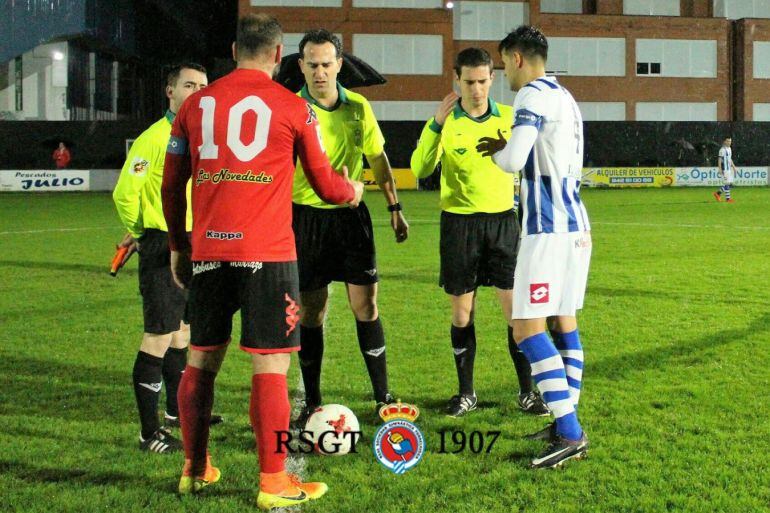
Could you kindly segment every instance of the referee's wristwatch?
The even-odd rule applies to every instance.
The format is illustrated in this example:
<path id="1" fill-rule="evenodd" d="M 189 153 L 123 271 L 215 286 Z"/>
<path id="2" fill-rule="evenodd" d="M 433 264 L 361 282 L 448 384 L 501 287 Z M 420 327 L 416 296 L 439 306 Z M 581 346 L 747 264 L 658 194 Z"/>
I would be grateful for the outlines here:
<path id="1" fill-rule="evenodd" d="M 387 206 L 387 210 L 392 213 L 392 212 L 396 212 L 401 211 L 403 210 L 402 206 L 399 201 L 395 203 Z"/>

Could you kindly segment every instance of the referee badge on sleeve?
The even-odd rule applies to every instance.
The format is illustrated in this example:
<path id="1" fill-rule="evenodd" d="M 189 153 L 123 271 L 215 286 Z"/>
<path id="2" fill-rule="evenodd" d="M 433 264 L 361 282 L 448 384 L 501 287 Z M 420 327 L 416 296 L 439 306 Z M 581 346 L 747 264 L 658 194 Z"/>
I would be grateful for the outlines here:
<path id="1" fill-rule="evenodd" d="M 149 165 L 148 161 L 140 157 L 135 157 L 132 161 L 130 168 L 130 172 L 134 175 L 139 176 L 146 174 Z"/>

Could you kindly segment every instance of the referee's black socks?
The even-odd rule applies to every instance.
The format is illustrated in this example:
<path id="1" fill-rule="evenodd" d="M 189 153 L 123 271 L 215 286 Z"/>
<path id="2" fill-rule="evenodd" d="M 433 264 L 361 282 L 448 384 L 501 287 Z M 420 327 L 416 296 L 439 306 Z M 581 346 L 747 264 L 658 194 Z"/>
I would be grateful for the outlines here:
<path id="1" fill-rule="evenodd" d="M 531 366 L 524 353 L 520 350 L 513 337 L 513 329 L 509 325 L 508 330 L 508 348 L 515 367 L 519 383 L 520 393 L 529 393 L 533 391 L 533 384 L 531 372 Z"/>
<path id="2" fill-rule="evenodd" d="M 366 364 L 367 370 L 369 374 L 373 389 L 375 401 L 380 402 L 385 402 L 388 391 L 388 385 L 385 340 L 381 320 L 378 318 L 372 321 L 362 321 L 356 320 L 356 326 L 360 349 Z"/>
<path id="3" fill-rule="evenodd" d="M 179 348 L 169 347 L 163 359 L 162 370 L 163 380 L 166 386 L 166 412 L 169 416 L 178 417 L 179 413 L 177 397 L 178 387 L 187 363 L 187 348 Z"/>
<path id="4" fill-rule="evenodd" d="M 457 327 L 452 324 L 451 331 L 451 340 L 453 349 L 459 384 L 459 393 L 462 395 L 475 395 L 473 380 L 473 376 L 476 348 L 476 343 L 475 324 L 472 323 L 465 327 Z"/>
<path id="5" fill-rule="evenodd" d="M 321 406 L 320 376 L 324 348 L 323 331 L 323 326 L 317 327 L 307 327 L 300 324 L 300 346 L 299 357 L 300 365 L 305 391 L 306 405 Z"/>
<path id="6" fill-rule="evenodd" d="M 158 410 L 159 395 L 162 385 L 162 371 L 163 359 L 144 352 L 138 351 L 133 370 L 133 383 L 141 424 L 141 435 L 143 439 L 147 439 L 160 428 L 157 410 Z"/>

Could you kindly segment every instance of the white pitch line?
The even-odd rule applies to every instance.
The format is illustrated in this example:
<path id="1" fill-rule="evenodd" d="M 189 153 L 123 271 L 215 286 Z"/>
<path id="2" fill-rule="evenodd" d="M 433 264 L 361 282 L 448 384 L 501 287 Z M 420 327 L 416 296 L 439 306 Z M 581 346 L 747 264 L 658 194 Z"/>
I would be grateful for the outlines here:
<path id="1" fill-rule="evenodd" d="M 306 462 L 303 455 L 299 455 L 287 454 L 285 462 L 285 467 L 287 472 L 297 475 L 303 482 L 305 478 Z M 291 410 L 290 419 L 296 418 L 300 411 L 304 400 L 304 385 L 301 372 L 300 372 L 297 386 L 291 400 Z M 299 506 L 284 508 L 277 508 L 273 511 L 277 513 L 288 513 L 300 511 Z"/>
<path id="2" fill-rule="evenodd" d="M 12 231 L 8 231 L 0 232 L 0 235 L 32 234 L 44 233 L 61 232 L 89 231 L 96 230 L 104 230 L 115 229 L 115 226 L 111 226 L 109 227 L 92 227 L 70 228 L 56 228 L 33 230 Z"/>
<path id="3" fill-rule="evenodd" d="M 592 219 L 591 224 L 600 225 L 634 226 L 653 227 L 659 227 L 692 228 L 715 229 L 733 229 L 756 230 L 770 230 L 770 227 L 766 226 L 751 226 L 729 225 L 717 225 L 695 224 L 682 224 L 660 223 L 621 222 L 615 222 L 593 221 Z"/>

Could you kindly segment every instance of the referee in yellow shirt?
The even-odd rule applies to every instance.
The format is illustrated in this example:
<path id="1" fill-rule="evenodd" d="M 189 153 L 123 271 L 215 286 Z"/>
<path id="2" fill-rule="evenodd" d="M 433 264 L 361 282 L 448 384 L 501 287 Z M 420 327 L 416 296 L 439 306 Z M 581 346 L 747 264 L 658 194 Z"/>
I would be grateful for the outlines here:
<path id="1" fill-rule="evenodd" d="M 169 107 L 164 116 L 141 134 L 132 145 L 113 194 L 113 198 L 121 221 L 128 232 L 119 245 L 130 248 L 124 261 L 135 251 L 139 253 L 139 287 L 143 302 L 144 336 L 133 367 L 133 383 L 141 425 L 139 449 L 160 454 L 181 450 L 180 441 L 172 436 L 169 427 L 179 427 L 177 399 L 177 390 L 186 362 L 189 339 L 189 326 L 183 322 L 186 300 L 182 290 L 176 286 L 171 275 L 167 228 L 163 214 L 160 195 L 166 151 L 175 114 L 188 97 L 208 84 L 205 68 L 192 62 L 172 67 L 167 76 L 166 95 L 169 100 Z M 166 385 L 166 406 L 164 426 L 161 426 L 158 416 L 159 396 L 163 381 Z M 187 229 L 191 231 L 192 223 L 191 210 L 187 212 Z M 221 422 L 221 417 L 213 416 L 212 423 Z"/>
<path id="2" fill-rule="evenodd" d="M 462 416 L 478 407 L 473 378 L 476 343 L 474 319 L 476 293 L 478 286 L 494 286 L 508 326 L 508 345 L 518 376 L 520 389 L 518 400 L 521 409 L 532 414 L 545 415 L 549 413 L 539 394 L 534 390 L 528 360 L 517 348 L 512 336 L 512 287 L 520 234 L 519 222 L 514 211 L 514 178 L 480 155 L 475 149 L 479 138 L 486 136 L 509 135 L 513 120 L 512 107 L 495 103 L 488 95 L 494 77 L 493 62 L 488 52 L 479 48 L 468 48 L 458 54 L 455 61 L 455 81 L 461 92 L 460 98 L 453 92 L 446 96 L 433 117 L 426 124 L 411 159 L 411 169 L 418 179 L 432 174 L 438 162 L 442 164 L 440 203 L 442 211 L 440 225 L 440 284 L 451 298 L 452 314 L 451 338 L 460 391 L 447 403 L 447 414 L 454 417 Z"/>
<path id="3" fill-rule="evenodd" d="M 296 239 L 300 284 L 301 322 L 299 355 L 306 396 L 304 407 L 294 424 L 303 428 L 308 417 L 321 402 L 320 380 L 324 341 L 323 327 L 328 300 L 328 284 L 333 281 L 345 282 L 350 306 L 355 317 L 359 346 L 368 371 L 377 405 L 393 402 L 388 386 L 384 335 L 377 306 L 377 285 L 378 279 L 372 223 L 368 209 L 363 201 L 356 209 L 327 204 L 314 193 L 301 169 L 296 169 L 293 191 L 293 227 Z M 408 225 L 402 213 L 390 165 L 384 150 L 384 139 L 369 103 L 364 97 L 340 86 L 336 79 L 342 64 L 342 45 L 338 37 L 325 29 L 307 32 L 299 44 L 300 66 L 307 83 L 298 94 L 310 104 L 318 118 L 322 144 L 334 169 L 348 168 L 351 180 L 361 180 L 363 173 L 362 155 L 366 158 L 387 201 L 391 224 L 397 242 L 403 242 L 408 237 Z"/>

